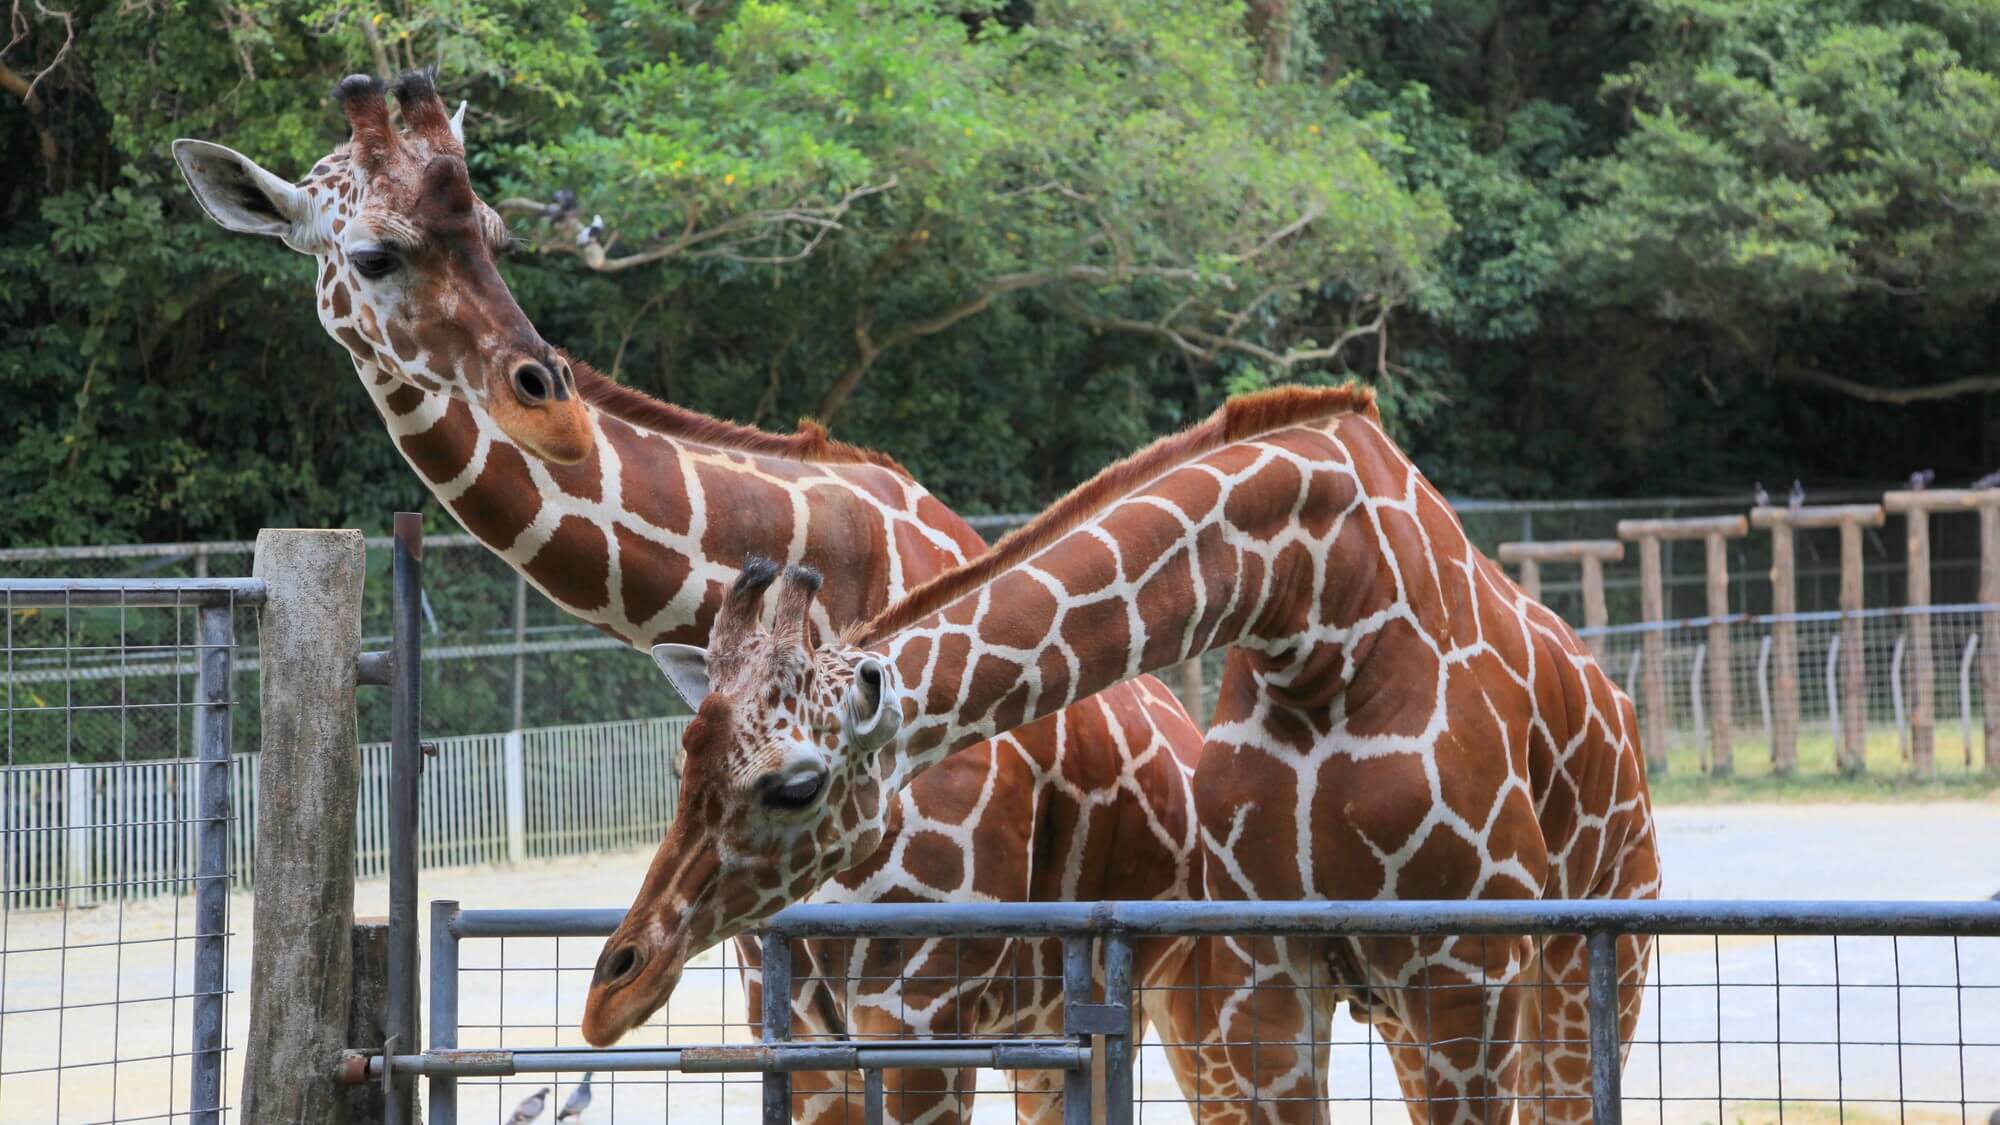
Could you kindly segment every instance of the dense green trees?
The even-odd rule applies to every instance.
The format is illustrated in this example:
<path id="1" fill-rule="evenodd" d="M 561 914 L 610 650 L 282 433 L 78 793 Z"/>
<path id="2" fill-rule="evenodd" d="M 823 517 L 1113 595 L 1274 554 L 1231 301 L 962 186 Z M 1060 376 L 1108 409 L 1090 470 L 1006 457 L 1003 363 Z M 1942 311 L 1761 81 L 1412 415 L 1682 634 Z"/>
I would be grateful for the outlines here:
<path id="1" fill-rule="evenodd" d="M 0 57 L 0 395 L 0 540 L 23 542 L 238 535 L 264 522 L 361 521 L 419 496 L 306 300 L 305 266 L 282 248 L 227 236 L 198 219 L 165 151 L 180 134 L 223 140 L 281 172 L 301 172 L 341 137 L 325 93 L 344 71 L 440 64 L 448 96 L 469 98 L 473 173 L 528 246 L 506 269 L 542 332 L 635 384 L 703 409 L 779 427 L 806 413 L 834 418 L 844 436 L 889 448 L 962 509 L 1032 509 L 1099 464 L 1247 386 L 1360 372 L 1382 388 L 1399 433 L 1446 488 L 1477 495 L 1742 488 L 1750 478 L 1887 479 L 1930 463 L 1949 481 L 2000 457 L 1999 369 L 1989 343 L 2000 183 L 2000 12 L 1973 0 L 1881 4 L 1698 0 L 1627 2 L 1036 0 L 939 6 L 912 0 L 793 0 L 110 3 L 15 7 L 12 44 Z M 581 248 L 576 237 L 599 214 L 604 233 Z"/>

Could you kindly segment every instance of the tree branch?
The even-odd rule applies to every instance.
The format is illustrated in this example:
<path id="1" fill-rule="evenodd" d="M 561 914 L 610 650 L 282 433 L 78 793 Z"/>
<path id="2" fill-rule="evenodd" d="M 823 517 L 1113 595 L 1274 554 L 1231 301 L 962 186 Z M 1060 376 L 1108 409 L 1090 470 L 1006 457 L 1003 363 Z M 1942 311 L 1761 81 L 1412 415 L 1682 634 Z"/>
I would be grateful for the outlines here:
<path id="1" fill-rule="evenodd" d="M 690 206 L 687 222 L 680 234 L 670 240 L 630 254 L 614 257 L 609 252 L 617 236 L 609 235 L 577 243 L 577 237 L 584 229 L 578 212 L 569 212 L 548 225 L 549 236 L 535 241 L 536 250 L 580 255 L 587 267 L 598 272 L 617 272 L 674 257 L 723 258 L 745 264 L 788 264 L 808 258 L 831 232 L 843 229 L 841 221 L 856 202 L 899 186 L 894 175 L 886 182 L 855 188 L 833 203 L 819 206 L 802 205 L 747 213 L 704 229 L 698 227 L 698 211 Z M 509 196 L 495 205 L 500 214 L 547 215 L 551 206 L 535 199 Z M 746 248 L 758 243 L 782 239 L 799 228 L 811 232 L 797 248 L 782 253 L 752 254 Z"/>
<path id="2" fill-rule="evenodd" d="M 2000 376 L 1970 376 L 1917 387 L 1877 387 L 1813 369 L 1786 367 L 1775 372 L 1774 377 L 1780 380 L 1810 384 L 1867 401 L 1898 405 L 1945 399 L 1967 394 L 2000 393 Z"/>

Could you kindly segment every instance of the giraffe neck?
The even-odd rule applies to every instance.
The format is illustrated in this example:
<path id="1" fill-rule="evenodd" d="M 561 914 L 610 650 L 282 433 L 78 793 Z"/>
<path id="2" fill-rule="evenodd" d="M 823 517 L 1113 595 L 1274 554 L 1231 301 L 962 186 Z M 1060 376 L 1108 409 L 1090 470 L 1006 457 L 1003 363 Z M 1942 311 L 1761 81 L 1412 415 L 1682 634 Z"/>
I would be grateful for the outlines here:
<path id="1" fill-rule="evenodd" d="M 892 773 L 892 790 L 959 748 L 1000 735 L 1129 678 L 1165 668 L 1210 650 L 1239 645 L 1254 655 L 1267 688 L 1283 693 L 1297 688 L 1301 705 L 1330 702 L 1353 676 L 1353 659 L 1340 660 L 1343 627 L 1323 623 L 1352 621 L 1370 598 L 1403 588 L 1400 579 L 1381 580 L 1378 569 L 1386 556 L 1378 509 L 1385 506 L 1414 511 L 1422 496 L 1450 519 L 1442 500 L 1369 418 L 1351 415 L 1226 446 L 1179 467 L 1115 501 L 1023 564 L 1002 572 L 913 624 L 865 646 L 893 665 L 904 693 L 900 760 Z"/>
<path id="2" fill-rule="evenodd" d="M 807 560 L 843 576 L 816 610 L 829 630 L 866 616 L 920 581 L 984 549 L 972 529 L 907 477 L 871 464 L 824 464 L 713 447 L 677 439 L 593 410 L 596 451 L 579 465 L 554 465 L 529 454 L 507 438 L 495 421 L 461 396 L 415 387 L 358 358 L 355 366 L 403 456 L 455 520 L 565 611 L 640 648 L 663 640 L 703 645 L 725 590 L 746 558 L 755 554 L 792 562 Z"/>

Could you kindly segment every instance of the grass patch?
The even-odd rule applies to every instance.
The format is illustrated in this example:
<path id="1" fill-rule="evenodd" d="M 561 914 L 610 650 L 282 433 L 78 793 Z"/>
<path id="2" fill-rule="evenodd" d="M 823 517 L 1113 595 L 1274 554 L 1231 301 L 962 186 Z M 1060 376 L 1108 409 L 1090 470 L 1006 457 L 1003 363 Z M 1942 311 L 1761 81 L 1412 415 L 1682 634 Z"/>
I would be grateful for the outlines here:
<path id="1" fill-rule="evenodd" d="M 1973 729 L 1973 759 L 1969 769 L 1956 722 L 1936 728 L 1935 777 L 1925 782 L 1912 778 L 1893 727 L 1871 727 L 1866 743 L 1866 773 L 1857 777 L 1842 777 L 1836 770 L 1832 737 L 1826 729 L 1802 731 L 1798 742 L 1799 769 L 1787 778 L 1772 773 L 1769 741 L 1761 731 L 1740 731 L 1733 745 L 1734 776 L 1714 778 L 1705 771 L 1706 739 L 1684 731 L 1670 735 L 1667 772 L 1650 780 L 1656 804 L 1796 801 L 1800 802 L 1982 800 L 2000 798 L 2000 789 L 1984 774 L 1980 730 Z"/>

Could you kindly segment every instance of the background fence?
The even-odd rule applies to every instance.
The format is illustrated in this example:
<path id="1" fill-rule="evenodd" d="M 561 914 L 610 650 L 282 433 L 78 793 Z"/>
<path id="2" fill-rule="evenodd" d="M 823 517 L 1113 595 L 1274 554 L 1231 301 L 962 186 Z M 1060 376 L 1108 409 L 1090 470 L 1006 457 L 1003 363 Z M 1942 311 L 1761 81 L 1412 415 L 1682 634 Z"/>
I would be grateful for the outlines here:
<path id="1" fill-rule="evenodd" d="M 227 1112 L 225 1033 L 229 997 L 230 879 L 239 868 L 230 762 L 240 734 L 231 668 L 240 609 L 259 600 L 259 584 L 240 581 L 182 582 L 172 586 L 0 583 L 5 753 L 0 769 L 0 1116 L 9 1121 L 185 1120 L 210 1125 Z M 144 761 L 161 744 L 175 749 L 172 761 Z M 154 669 L 128 678 L 117 670 L 133 666 Z"/>

